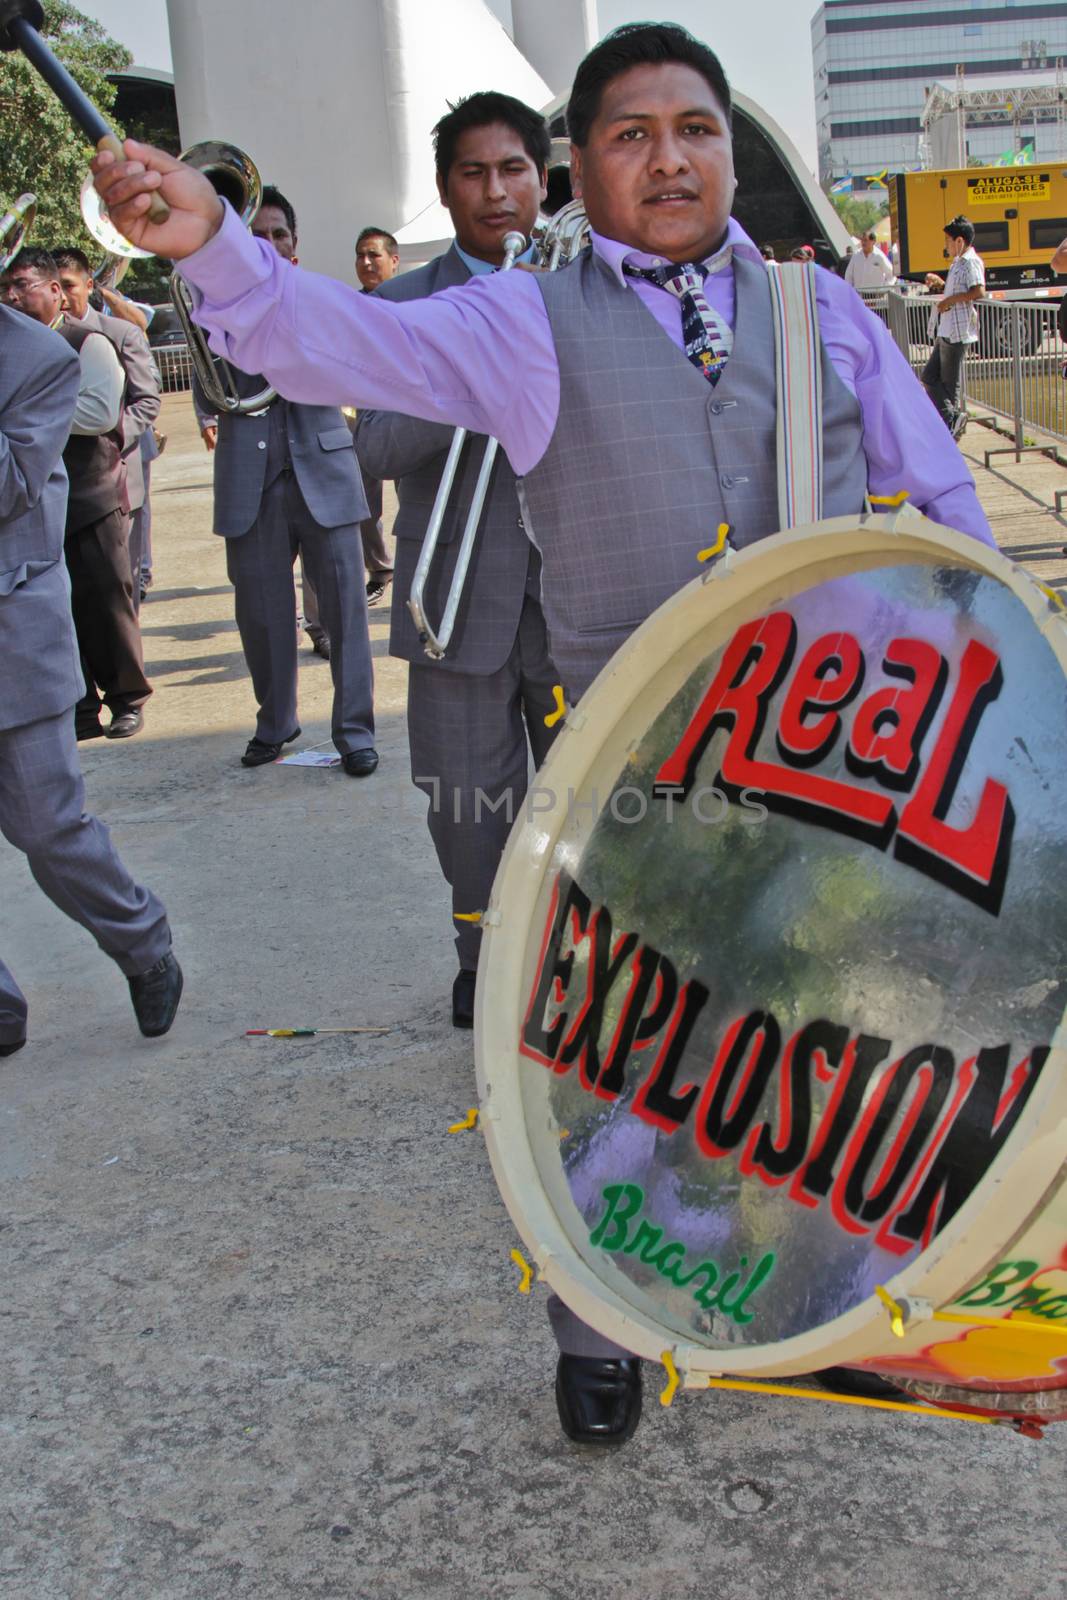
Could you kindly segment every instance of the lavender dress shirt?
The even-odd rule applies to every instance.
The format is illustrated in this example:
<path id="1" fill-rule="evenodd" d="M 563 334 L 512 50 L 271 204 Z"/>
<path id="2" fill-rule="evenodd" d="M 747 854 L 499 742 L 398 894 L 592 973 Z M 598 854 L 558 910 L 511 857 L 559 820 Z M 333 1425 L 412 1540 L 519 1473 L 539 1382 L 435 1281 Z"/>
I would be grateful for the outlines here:
<path id="1" fill-rule="evenodd" d="M 538 464 L 551 442 L 559 410 L 559 371 L 548 317 L 534 277 L 520 270 L 480 277 L 424 300 L 393 304 L 284 262 L 268 243 L 254 239 L 227 205 L 224 223 L 212 241 L 180 264 L 213 350 L 245 371 L 262 372 L 289 401 L 391 410 L 497 437 L 519 477 Z M 906 488 L 913 504 L 937 521 L 995 545 L 970 474 L 947 430 L 935 426 L 930 402 L 882 323 L 840 278 L 819 270 L 817 296 L 822 338 L 837 374 L 860 403 L 870 493 L 893 495 Z M 681 349 L 682 325 L 680 302 L 650 283 L 623 276 L 623 263 L 656 266 L 660 260 L 593 233 L 593 247 Z M 716 311 L 733 327 L 735 296 L 730 261 L 706 279 L 705 294 Z M 763 258 L 741 227 L 731 219 L 725 242 L 756 262 Z"/>

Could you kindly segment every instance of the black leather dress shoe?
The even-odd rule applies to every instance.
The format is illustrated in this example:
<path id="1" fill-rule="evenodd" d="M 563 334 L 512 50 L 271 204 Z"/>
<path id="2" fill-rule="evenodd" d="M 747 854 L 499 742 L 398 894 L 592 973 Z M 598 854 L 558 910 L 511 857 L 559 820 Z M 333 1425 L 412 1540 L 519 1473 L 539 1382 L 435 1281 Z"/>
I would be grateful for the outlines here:
<path id="1" fill-rule="evenodd" d="M 820 1383 L 831 1392 L 866 1399 L 900 1399 L 908 1397 L 887 1379 L 874 1372 L 838 1366 L 820 1370 L 814 1374 Z"/>
<path id="2" fill-rule="evenodd" d="M 638 1427 L 642 1409 L 641 1361 L 635 1357 L 620 1359 L 590 1358 L 561 1354 L 558 1360 L 555 1391 L 558 1412 L 563 1432 L 577 1443 L 609 1447 L 624 1444 Z"/>
<path id="3" fill-rule="evenodd" d="M 183 990 L 183 973 L 171 951 L 146 972 L 128 979 L 132 1003 L 140 1030 L 147 1037 L 157 1037 L 166 1033 L 173 1023 Z"/>
<path id="4" fill-rule="evenodd" d="M 144 721 L 143 714 L 139 709 L 132 709 L 112 717 L 111 721 L 105 732 L 108 738 L 119 739 L 132 737 L 142 730 Z"/>
<path id="5" fill-rule="evenodd" d="M 454 981 L 452 996 L 452 1023 L 455 1028 L 464 1029 L 472 1029 L 474 1024 L 474 1006 L 476 982 L 476 972 L 468 969 L 461 969 Z"/>
<path id="6" fill-rule="evenodd" d="M 356 777 L 366 777 L 373 773 L 379 765 L 379 758 L 377 753 L 372 747 L 343 753 L 341 759 L 342 770 L 349 776 Z"/>
<path id="7" fill-rule="evenodd" d="M 0 1058 L 5 1058 L 11 1056 L 23 1047 L 27 1043 L 26 1035 L 16 1040 L 5 1043 L 0 1043 Z"/>
<path id="8" fill-rule="evenodd" d="M 80 742 L 104 736 L 105 730 L 98 718 L 76 719 L 75 726 L 76 740 Z"/>
<path id="9" fill-rule="evenodd" d="M 249 742 L 241 759 L 241 765 L 251 768 L 277 761 L 285 744 L 292 742 L 300 736 L 301 730 L 298 726 L 291 735 L 279 743 L 268 743 L 253 737 Z"/>

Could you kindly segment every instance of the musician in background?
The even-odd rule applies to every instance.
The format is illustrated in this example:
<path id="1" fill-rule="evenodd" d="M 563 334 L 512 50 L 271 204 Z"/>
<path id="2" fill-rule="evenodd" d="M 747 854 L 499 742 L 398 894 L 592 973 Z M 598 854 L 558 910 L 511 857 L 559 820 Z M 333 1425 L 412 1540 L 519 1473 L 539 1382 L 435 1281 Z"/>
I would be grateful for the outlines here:
<path id="1" fill-rule="evenodd" d="M 772 270 L 730 213 L 735 189 L 728 82 L 714 53 L 676 25 L 645 23 L 615 29 L 580 64 L 568 106 L 572 180 L 592 223 L 592 248 L 565 271 L 538 275 L 517 270 L 395 307 L 310 274 L 290 284 L 199 175 L 159 151 L 128 141 L 126 162 L 96 157 L 97 183 L 122 231 L 136 243 L 178 259 L 218 350 L 265 367 L 289 394 L 400 410 L 498 436 L 520 481 L 526 527 L 542 556 L 541 594 L 553 657 L 573 704 L 639 623 L 704 569 L 699 557 L 724 522 L 737 548 L 778 532 L 777 416 L 787 391 L 778 392 Z M 884 326 L 835 275 L 806 265 L 821 333 L 816 353 L 823 394 L 819 416 L 789 407 L 790 420 L 822 432 L 821 515 L 860 515 L 868 494 L 895 496 L 902 487 L 931 518 L 993 544 L 970 474 L 947 431 L 931 428 L 927 398 Z M 549 1308 L 560 1349 L 555 1398 L 567 1436 L 586 1444 L 617 1445 L 633 1434 L 641 1413 L 641 1363 L 588 1328 L 556 1298 Z M 166 224 L 147 223 L 148 194 L 158 188 L 173 210 Z M 329 328 L 328 347 L 308 349 L 308 328 Z"/>
<path id="2" fill-rule="evenodd" d="M 297 552 L 315 590 L 321 621 L 329 640 L 329 657 L 334 686 L 332 734 L 345 774 L 358 778 L 372 774 L 379 762 L 374 746 L 373 679 L 358 522 L 367 510 L 350 431 L 338 408 L 291 404 L 279 397 L 264 412 L 215 415 L 198 382 L 194 384 L 194 404 L 206 447 L 214 454 L 215 532 L 226 539 L 227 572 L 234 586 L 237 623 L 258 706 L 256 730 L 240 761 L 252 769 L 278 760 L 285 745 L 298 738 L 296 619 L 293 568 Z M 296 262 L 297 224 L 292 205 L 276 188 L 266 186 L 251 230 L 255 237 L 271 245 L 276 257 L 291 267 Z M 265 380 L 238 372 L 239 386 L 247 396 L 263 390 Z"/>
<path id="3" fill-rule="evenodd" d="M 129 504 L 123 404 L 126 377 L 114 347 L 103 332 L 64 313 L 64 295 L 56 262 L 46 250 L 30 246 L 19 252 L 0 280 L 0 292 L 7 303 L 60 334 L 79 356 L 83 380 L 64 459 L 69 481 L 66 516 L 65 554 L 71 583 L 71 602 L 85 681 L 74 712 L 77 739 L 131 737 L 143 727 L 143 706 L 153 691 L 145 675 L 141 639 L 134 603 L 129 553 Z M 106 731 L 98 718 L 102 698 L 112 714 Z"/>
<path id="4" fill-rule="evenodd" d="M 451 887 L 459 971 L 453 985 L 452 1018 L 455 1027 L 472 1028 L 475 979 L 481 932 L 472 916 L 484 909 L 511 824 L 526 792 L 530 754 L 539 765 L 552 739 L 543 719 L 552 710 L 556 672 L 550 660 L 540 598 L 540 561 L 523 527 L 513 470 L 498 455 L 452 643 L 443 662 L 428 662 L 406 603 L 453 433 L 446 425 L 383 411 L 362 411 L 357 427 L 357 453 L 365 475 L 396 480 L 399 509 L 394 526 L 398 578 L 391 615 L 390 651 L 409 662 L 408 725 L 413 780 L 429 799 L 428 824 L 444 874 Z M 457 235 L 450 249 L 424 267 L 386 282 L 376 295 L 395 303 L 419 300 L 495 271 L 504 258 L 504 236 L 516 230 L 529 239 L 545 195 L 550 139 L 541 114 L 505 94 L 481 93 L 460 101 L 433 129 L 438 191 Z M 428 613 L 436 622 L 441 617 L 487 440 L 474 435 L 465 447 L 426 592 Z"/>
<path id="5" fill-rule="evenodd" d="M 366 570 L 368 605 L 374 605 L 383 599 L 394 575 L 394 565 L 384 541 L 383 522 L 383 485 L 381 477 L 368 472 L 364 465 L 362 477 L 371 515 L 360 524 Z M 363 293 L 370 293 L 395 277 L 399 270 L 399 245 L 393 234 L 370 225 L 362 230 L 357 240 L 355 255 L 356 273 Z"/>
<path id="6" fill-rule="evenodd" d="M 61 458 L 88 405 L 105 403 L 117 414 L 123 377 L 113 350 L 98 334 L 84 333 L 73 348 L 46 328 L 59 314 L 59 291 L 53 268 L 46 290 L 56 309 L 51 319 L 0 306 L 0 683 L 0 834 L 25 856 L 36 881 L 58 908 L 87 930 L 127 977 L 132 1005 L 142 1034 L 159 1037 L 170 1029 L 182 994 L 182 973 L 174 956 L 166 911 L 156 895 L 133 881 L 102 824 L 87 812 L 71 712 L 84 686 L 70 607 L 70 588 L 63 564 L 67 477 Z M 0 1057 L 10 1057 L 27 1043 L 27 997 L 0 958 Z M 87 393 L 85 352 L 91 345 L 110 377 L 95 401 Z M 39 255 L 28 259 L 14 261 L 5 278 L 17 282 L 42 272 Z M 42 292 L 26 287 L 24 298 L 40 300 Z"/>
<path id="7" fill-rule="evenodd" d="M 144 553 L 149 478 L 145 463 L 155 459 L 154 425 L 161 410 L 161 389 L 158 372 L 143 328 L 134 320 L 121 315 L 98 313 L 90 305 L 94 284 L 88 259 L 79 248 L 65 246 L 53 252 L 64 294 L 64 308 L 67 318 L 102 334 L 113 344 L 127 381 L 123 398 L 123 458 L 126 464 L 130 517 L 129 552 L 134 610 L 140 611 L 142 557 Z M 88 725 L 99 708 L 90 697 L 79 709 L 79 717 Z"/>

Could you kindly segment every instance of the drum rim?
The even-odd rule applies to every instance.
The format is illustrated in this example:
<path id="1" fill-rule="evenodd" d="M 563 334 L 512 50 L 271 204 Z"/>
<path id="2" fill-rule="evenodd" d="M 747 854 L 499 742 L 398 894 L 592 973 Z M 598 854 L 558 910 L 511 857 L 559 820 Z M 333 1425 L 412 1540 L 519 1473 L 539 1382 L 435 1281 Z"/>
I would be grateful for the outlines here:
<path id="1" fill-rule="evenodd" d="M 568 1237 L 544 1189 L 521 1113 L 521 1070 L 516 1044 L 522 1020 L 522 964 L 536 903 L 565 817 L 559 808 L 532 821 L 520 818 L 512 830 L 484 918 L 476 1000 L 475 1055 L 482 1124 L 492 1167 L 506 1208 L 542 1279 L 589 1325 L 643 1357 L 657 1361 L 668 1347 L 685 1382 L 725 1372 L 772 1376 L 903 1353 L 912 1346 L 891 1337 L 886 1308 L 874 1295 L 821 1326 L 770 1344 L 711 1349 L 647 1319 L 587 1266 Z M 811 562 L 788 561 L 780 575 L 791 579 L 802 568 L 817 569 L 820 560 L 861 559 L 850 571 L 860 572 L 892 560 L 926 564 L 933 554 L 998 580 L 1022 602 L 1067 677 L 1067 623 L 1062 609 L 1032 577 L 998 551 L 908 509 L 902 514 L 830 519 L 790 531 L 726 557 L 673 596 L 630 636 L 572 711 L 541 772 L 562 793 L 579 787 L 661 664 L 654 645 L 666 624 L 671 628 L 674 660 L 682 661 L 697 634 L 708 627 L 706 588 L 720 585 L 716 615 L 726 620 L 756 594 L 773 589 L 775 559 L 809 548 Z M 1062 1175 L 1067 1132 L 1067 1015 L 1053 1034 L 1049 1062 L 995 1166 L 933 1242 L 883 1285 L 892 1296 L 942 1306 L 953 1302 L 1024 1231 Z M 595 743 L 579 735 L 599 716 L 607 732 Z M 982 1264 L 976 1264 L 972 1230 L 982 1218 Z M 690 669 L 680 668 L 662 697 L 665 704 Z M 934 1324 L 919 1323 L 918 1344 L 929 1343 Z M 515 1008 L 504 1017 L 496 997 L 513 995 Z M 534 826 L 541 837 L 537 855 L 526 843 Z M 522 940 L 505 937 L 521 917 Z M 1005 1198 L 991 1209 L 991 1186 Z"/>

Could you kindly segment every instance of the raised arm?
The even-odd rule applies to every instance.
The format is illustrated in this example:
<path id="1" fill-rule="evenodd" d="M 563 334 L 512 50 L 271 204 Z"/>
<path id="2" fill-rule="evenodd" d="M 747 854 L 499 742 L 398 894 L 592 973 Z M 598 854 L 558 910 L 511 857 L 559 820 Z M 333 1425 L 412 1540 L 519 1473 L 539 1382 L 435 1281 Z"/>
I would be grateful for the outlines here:
<path id="1" fill-rule="evenodd" d="M 497 436 L 518 474 L 534 466 L 548 446 L 558 411 L 558 368 L 544 303 L 534 280 L 525 273 L 497 274 L 420 301 L 394 305 L 284 263 L 272 248 L 252 238 L 199 173 L 150 147 L 127 141 L 124 164 L 99 156 L 94 163 L 98 186 L 118 227 L 136 243 L 181 261 L 181 273 L 194 292 L 197 320 L 208 331 L 212 348 L 245 371 L 262 372 L 288 400 L 388 410 Z M 149 194 L 158 188 L 172 209 L 168 222 L 156 227 L 145 219 Z"/>

